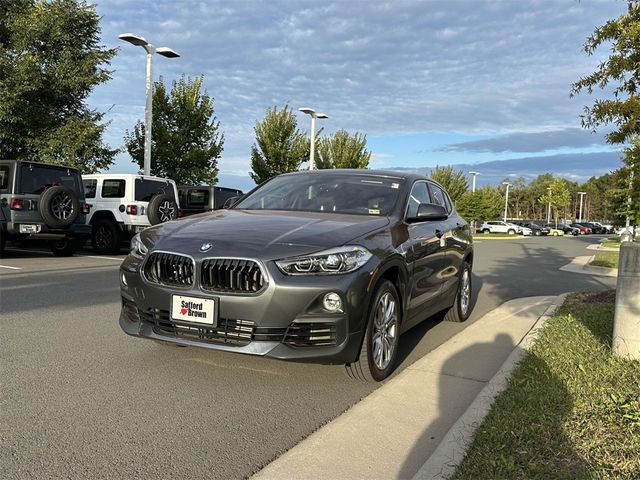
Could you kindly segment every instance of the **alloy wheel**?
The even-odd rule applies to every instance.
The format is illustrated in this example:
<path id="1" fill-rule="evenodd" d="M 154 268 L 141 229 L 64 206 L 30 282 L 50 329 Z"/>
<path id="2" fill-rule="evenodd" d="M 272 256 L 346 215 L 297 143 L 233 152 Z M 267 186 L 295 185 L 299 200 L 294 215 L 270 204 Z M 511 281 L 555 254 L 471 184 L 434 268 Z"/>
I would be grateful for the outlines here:
<path id="1" fill-rule="evenodd" d="M 95 242 L 97 247 L 101 249 L 105 249 L 110 248 L 113 242 L 113 237 L 112 233 L 108 228 L 103 225 L 100 225 L 97 230 L 95 236 Z"/>
<path id="2" fill-rule="evenodd" d="M 471 297 L 471 286 L 469 270 L 468 269 L 464 269 L 461 281 L 460 300 L 460 309 L 463 317 L 466 317 L 469 308 Z"/>
<path id="3" fill-rule="evenodd" d="M 53 197 L 51 201 L 51 213 L 59 220 L 65 220 L 70 217 L 73 213 L 73 200 L 67 193 L 62 192 Z"/>
<path id="4" fill-rule="evenodd" d="M 162 223 L 167 222 L 175 218 L 175 209 L 170 201 L 167 200 L 161 203 L 158 209 L 159 216 Z"/>
<path id="5" fill-rule="evenodd" d="M 380 297 L 376 309 L 373 325 L 373 331 L 371 339 L 372 347 L 372 355 L 374 363 L 379 370 L 385 370 L 389 365 L 392 359 L 397 344 L 398 328 L 398 309 L 394 298 L 391 293 L 387 292 Z"/>

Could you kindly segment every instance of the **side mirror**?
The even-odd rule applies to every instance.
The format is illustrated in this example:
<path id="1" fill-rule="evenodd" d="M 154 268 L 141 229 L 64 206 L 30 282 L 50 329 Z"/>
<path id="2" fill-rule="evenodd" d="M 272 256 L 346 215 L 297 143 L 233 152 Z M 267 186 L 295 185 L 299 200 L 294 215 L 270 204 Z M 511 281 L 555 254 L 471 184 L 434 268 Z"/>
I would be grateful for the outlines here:
<path id="1" fill-rule="evenodd" d="M 230 197 L 222 204 L 222 209 L 228 209 L 234 206 L 242 197 L 243 196 L 240 195 L 236 196 Z"/>
<path id="2" fill-rule="evenodd" d="M 448 218 L 448 214 L 445 207 L 439 205 L 433 204 L 420 204 L 418 208 L 417 215 L 414 217 L 409 217 L 405 220 L 410 223 L 432 220 L 442 220 Z"/>

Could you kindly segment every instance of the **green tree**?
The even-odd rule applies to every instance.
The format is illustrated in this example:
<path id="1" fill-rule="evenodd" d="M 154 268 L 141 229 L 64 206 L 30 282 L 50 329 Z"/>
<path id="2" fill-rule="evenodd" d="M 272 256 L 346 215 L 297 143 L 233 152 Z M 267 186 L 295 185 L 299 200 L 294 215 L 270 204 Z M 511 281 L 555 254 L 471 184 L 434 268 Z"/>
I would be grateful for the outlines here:
<path id="1" fill-rule="evenodd" d="M 591 57 L 601 45 L 610 46 L 611 53 L 608 59 L 600 64 L 596 71 L 581 78 L 572 85 L 571 95 L 576 95 L 585 90 L 592 95 L 594 88 L 606 89 L 614 82 L 613 98 L 596 100 L 592 106 L 585 107 L 582 123 L 583 127 L 591 129 L 608 124 L 614 124 L 615 128 L 606 136 L 609 143 L 624 143 L 630 141 L 633 136 L 640 134 L 640 75 L 638 75 L 638 64 L 640 57 L 640 5 L 638 0 L 628 0 L 627 12 L 595 29 L 584 45 L 585 52 Z"/>
<path id="2" fill-rule="evenodd" d="M 154 84 L 153 103 L 151 164 L 151 173 L 157 176 L 171 178 L 179 184 L 216 184 L 218 171 L 217 164 L 223 150 L 224 136 L 220 131 L 220 125 L 214 114 L 214 100 L 203 87 L 203 75 L 194 79 L 183 76 L 180 80 L 172 82 L 171 92 L 168 93 L 162 79 Z M 144 122 L 138 121 L 131 132 L 126 132 L 125 145 L 134 162 L 142 168 L 144 164 Z"/>
<path id="3" fill-rule="evenodd" d="M 501 217 L 504 201 L 504 197 L 502 191 L 498 188 L 488 185 L 478 189 L 474 192 L 465 192 L 460 198 L 456 207 L 457 212 L 468 221 L 473 222 L 477 222 L 490 220 Z"/>
<path id="4" fill-rule="evenodd" d="M 468 189 L 468 182 L 464 173 L 460 170 L 455 170 L 450 166 L 437 166 L 431 170 L 430 175 L 431 178 L 442 185 L 448 193 L 455 205 L 457 205 L 457 202 Z"/>
<path id="5" fill-rule="evenodd" d="M 316 165 L 318 169 L 341 168 L 367 168 L 371 157 L 371 152 L 366 149 L 366 135 L 357 132 L 352 136 L 345 130 L 338 130 L 333 135 L 324 137 L 318 142 Z"/>
<path id="6" fill-rule="evenodd" d="M 100 123 L 105 115 L 90 109 L 85 101 L 96 86 L 110 79 L 112 72 L 106 68 L 118 50 L 105 48 L 100 42 L 100 18 L 94 5 L 79 0 L 3 0 L 0 5 L 0 158 L 30 159 L 79 167 L 84 173 L 91 173 L 111 165 L 118 150 L 109 148 L 102 139 L 107 123 Z"/>
<path id="7" fill-rule="evenodd" d="M 540 202 L 543 204 L 551 204 L 554 214 L 555 223 L 557 228 L 559 214 L 563 211 L 566 218 L 566 211 L 569 205 L 571 197 L 567 182 L 561 178 L 554 178 L 552 182 L 549 184 L 548 189 L 540 198 Z"/>
<path id="8" fill-rule="evenodd" d="M 287 104 L 281 111 L 275 106 L 267 110 L 265 118 L 261 121 L 256 122 L 254 129 L 256 140 L 251 149 L 251 165 L 252 169 L 251 178 L 259 184 L 277 175 L 298 170 L 301 163 L 307 160 L 309 156 L 310 142 L 306 135 L 297 128 L 297 118 Z"/>

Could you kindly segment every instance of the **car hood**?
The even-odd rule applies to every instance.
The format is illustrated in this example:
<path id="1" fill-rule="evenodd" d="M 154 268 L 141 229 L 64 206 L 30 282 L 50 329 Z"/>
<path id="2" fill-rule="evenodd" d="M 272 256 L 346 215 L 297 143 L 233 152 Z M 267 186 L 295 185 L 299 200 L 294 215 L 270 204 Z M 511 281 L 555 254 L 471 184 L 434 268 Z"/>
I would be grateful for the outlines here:
<path id="1" fill-rule="evenodd" d="M 315 212 L 304 212 L 253 210 L 219 210 L 160 225 L 143 232 L 143 239 L 156 250 L 186 253 L 193 256 L 220 256 L 257 258 L 266 260 L 306 254 L 327 248 L 343 245 L 376 230 L 383 228 L 389 224 L 389 218 L 358 215 L 349 215 Z M 199 248 L 205 243 L 212 243 L 212 248 L 203 254 Z"/>

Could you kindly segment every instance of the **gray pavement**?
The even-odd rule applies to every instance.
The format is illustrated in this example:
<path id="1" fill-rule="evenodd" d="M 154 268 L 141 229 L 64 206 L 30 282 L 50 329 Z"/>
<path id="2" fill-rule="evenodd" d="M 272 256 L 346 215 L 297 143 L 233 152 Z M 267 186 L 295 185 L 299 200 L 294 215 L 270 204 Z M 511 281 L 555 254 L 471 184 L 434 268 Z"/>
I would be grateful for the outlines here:
<path id="1" fill-rule="evenodd" d="M 339 367 L 297 364 L 191 348 L 172 348 L 125 336 L 116 324 L 119 310 L 117 260 L 77 257 L 61 261 L 45 254 L 33 255 L 10 251 L 0 264 L 23 269 L 0 269 L 0 464 L 5 478 L 44 477 L 184 477 L 237 478 L 249 476 L 375 390 L 377 386 L 348 381 Z M 473 276 L 478 293 L 473 317 L 462 325 L 445 323 L 435 316 L 402 336 L 400 372 L 507 300 L 528 296 L 551 296 L 571 290 L 613 288 L 615 279 L 562 272 L 557 269 L 585 252 L 587 245 L 598 242 L 598 237 L 540 238 L 478 242 Z"/>

